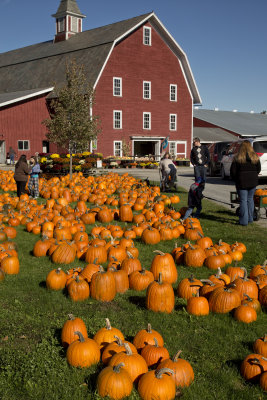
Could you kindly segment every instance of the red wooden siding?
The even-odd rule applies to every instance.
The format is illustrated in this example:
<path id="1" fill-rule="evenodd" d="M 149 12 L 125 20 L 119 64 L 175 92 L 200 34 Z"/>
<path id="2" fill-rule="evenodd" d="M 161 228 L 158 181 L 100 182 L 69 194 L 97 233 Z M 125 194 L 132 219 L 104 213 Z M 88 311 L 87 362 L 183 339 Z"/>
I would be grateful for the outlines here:
<path id="1" fill-rule="evenodd" d="M 152 46 L 143 45 L 143 27 L 141 27 L 115 47 L 96 87 L 96 103 L 94 107 L 94 113 L 100 116 L 102 125 L 102 132 L 98 138 L 98 151 L 103 152 L 105 156 L 113 154 L 113 141 L 125 139 L 127 143 L 131 136 L 170 136 L 170 140 L 185 140 L 191 144 L 192 126 L 192 100 L 178 60 L 156 31 L 152 27 Z M 122 97 L 113 97 L 113 77 L 122 77 Z M 122 110 L 122 130 L 113 130 L 113 110 Z M 143 81 L 151 81 L 151 100 L 143 100 Z M 143 112 L 151 112 L 151 130 L 143 130 Z M 169 114 L 177 114 L 177 131 L 169 131 Z M 177 84 L 177 102 L 169 102 L 170 84 Z M 189 156 L 190 146 L 187 146 L 187 156 Z"/>
<path id="2" fill-rule="evenodd" d="M 36 152 L 42 152 L 42 141 L 46 140 L 46 127 L 40 122 L 49 117 L 48 109 L 47 111 L 45 96 L 33 99 L 32 99 L 2 108 L 0 114 L 0 134 L 2 134 L 1 140 L 5 140 L 7 153 L 10 146 L 16 151 L 16 158 L 17 160 L 22 153 L 30 156 Z M 18 151 L 18 140 L 30 140 L 30 149 L 27 151 Z"/>

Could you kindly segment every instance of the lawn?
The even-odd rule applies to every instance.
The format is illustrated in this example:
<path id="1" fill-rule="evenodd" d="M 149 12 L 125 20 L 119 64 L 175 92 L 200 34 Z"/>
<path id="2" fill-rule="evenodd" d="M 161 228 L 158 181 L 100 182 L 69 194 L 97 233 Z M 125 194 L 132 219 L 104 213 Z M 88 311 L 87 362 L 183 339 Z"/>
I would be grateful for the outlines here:
<path id="1" fill-rule="evenodd" d="M 0 285 L 0 400 L 47 400 L 66 400 L 99 399 L 96 389 L 96 378 L 103 365 L 83 369 L 71 367 L 67 364 L 65 351 L 62 347 L 60 338 L 62 326 L 70 313 L 83 319 L 87 327 L 89 337 L 93 337 L 96 332 L 105 325 L 105 318 L 109 318 L 111 325 L 120 329 L 127 340 L 131 341 L 137 332 L 151 323 L 153 329 L 158 330 L 162 335 L 171 356 L 182 349 L 181 357 L 191 362 L 196 378 L 189 388 L 184 389 L 176 395 L 185 399 L 247 400 L 264 398 L 264 394 L 259 385 L 247 384 L 240 375 L 240 364 L 247 355 L 253 352 L 252 345 L 255 340 L 267 332 L 267 319 L 266 310 L 260 313 L 256 322 L 247 325 L 236 321 L 231 314 L 213 314 L 203 317 L 196 317 L 188 314 L 185 308 L 186 302 L 176 297 L 175 309 L 171 314 L 155 313 L 145 309 L 145 292 L 128 291 L 121 295 L 117 294 L 111 303 L 102 303 L 90 298 L 82 302 L 75 303 L 62 291 L 50 291 L 46 289 L 45 280 L 49 271 L 55 267 L 48 257 L 36 258 L 32 255 L 33 246 L 39 237 L 25 231 L 25 226 L 18 226 L 16 240 L 20 262 L 20 273 L 16 276 L 9 275 Z M 204 233 L 217 243 L 221 239 L 232 245 L 235 241 L 243 242 L 248 248 L 240 265 L 250 270 L 253 265 L 262 264 L 267 257 L 267 236 L 264 230 L 255 224 L 245 227 L 235 225 L 237 218 L 232 212 L 204 199 L 201 223 Z M 149 270 L 156 249 L 166 252 L 171 252 L 175 245 L 186 242 L 182 237 L 176 240 L 162 242 L 154 246 L 144 245 L 139 239 L 135 241 L 140 253 L 140 260 L 143 267 Z M 205 267 L 195 269 L 177 265 L 178 281 L 193 274 L 199 278 L 207 278 L 212 272 Z M 179 193 L 181 200 L 176 209 L 186 205 L 186 193 L 181 189 Z M 62 265 L 65 271 L 74 266 L 85 266 L 84 262 L 78 260 L 70 265 Z M 139 399 L 138 392 L 134 389 L 129 399 Z M 88 234 L 93 226 L 87 225 Z"/>

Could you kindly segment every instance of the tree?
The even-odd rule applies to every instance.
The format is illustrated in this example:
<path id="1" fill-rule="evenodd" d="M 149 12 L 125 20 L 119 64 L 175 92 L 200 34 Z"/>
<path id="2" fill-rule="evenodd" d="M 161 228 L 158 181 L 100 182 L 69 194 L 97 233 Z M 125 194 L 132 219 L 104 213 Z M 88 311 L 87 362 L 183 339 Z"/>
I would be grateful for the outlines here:
<path id="1" fill-rule="evenodd" d="M 77 66 L 75 59 L 66 64 L 66 84 L 62 87 L 55 86 L 54 91 L 55 95 L 50 104 L 50 115 L 51 119 L 47 119 L 43 121 L 48 130 L 47 137 L 49 141 L 54 143 L 61 147 L 69 150 L 70 156 L 70 175 L 72 178 L 72 153 L 82 151 L 88 150 L 89 144 L 91 140 L 95 139 L 100 131 L 99 124 L 99 117 L 92 115 L 92 107 L 94 103 L 94 92 L 93 88 L 87 81 L 83 70 L 83 66 Z"/>

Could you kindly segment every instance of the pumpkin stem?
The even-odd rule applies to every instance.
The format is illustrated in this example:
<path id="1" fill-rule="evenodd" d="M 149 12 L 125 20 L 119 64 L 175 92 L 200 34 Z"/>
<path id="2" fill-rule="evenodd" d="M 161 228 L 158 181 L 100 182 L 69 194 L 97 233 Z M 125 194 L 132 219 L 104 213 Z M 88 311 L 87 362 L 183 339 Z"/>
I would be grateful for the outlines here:
<path id="1" fill-rule="evenodd" d="M 128 251 L 126 251 L 128 258 L 133 259 L 134 259 L 133 255 Z"/>
<path id="2" fill-rule="evenodd" d="M 174 356 L 173 358 L 173 362 L 176 362 L 180 356 L 180 355 L 182 351 L 183 350 L 179 350 Z"/>
<path id="3" fill-rule="evenodd" d="M 59 268 L 57 268 L 55 272 L 58 274 L 59 274 L 61 270 L 60 266 Z"/>
<path id="4" fill-rule="evenodd" d="M 152 333 L 152 328 L 150 323 L 148 323 L 147 330 L 148 333 Z"/>
<path id="5" fill-rule="evenodd" d="M 117 337 L 119 336 L 114 335 L 115 338 L 117 343 L 119 346 L 123 346 L 123 342 L 122 342 L 121 338 Z"/>
<path id="6" fill-rule="evenodd" d="M 252 301 L 252 298 L 248 295 L 244 293 L 244 295 L 247 299 L 248 301 Z"/>
<path id="7" fill-rule="evenodd" d="M 155 347 L 159 347 L 158 344 L 158 342 L 156 338 L 154 338 L 155 346 Z"/>
<path id="8" fill-rule="evenodd" d="M 74 320 L 75 318 L 76 317 L 72 314 L 68 314 L 68 319 L 70 320 Z"/>
<path id="9" fill-rule="evenodd" d="M 128 343 L 123 343 L 123 347 L 124 346 L 126 350 L 126 354 L 128 355 L 132 355 L 133 354 L 131 349 Z"/>
<path id="10" fill-rule="evenodd" d="M 165 254 L 165 253 L 159 250 L 154 250 L 153 252 L 158 254 L 162 256 L 166 255 Z"/>
<path id="11" fill-rule="evenodd" d="M 241 267 L 241 268 L 244 272 L 244 277 L 242 278 L 244 281 L 248 281 L 247 275 L 247 271 L 245 267 Z"/>
<path id="12" fill-rule="evenodd" d="M 83 341 L 84 343 L 85 341 L 84 337 L 80 331 L 75 331 L 74 333 L 79 336 L 79 340 L 82 344 Z"/>
<path id="13" fill-rule="evenodd" d="M 106 323 L 106 328 L 107 330 L 111 330 L 111 326 L 110 322 L 108 318 L 105 319 Z"/>
<path id="14" fill-rule="evenodd" d="M 174 375 L 174 371 L 172 369 L 168 368 L 161 368 L 161 369 L 155 372 L 155 376 L 157 379 L 161 379 L 163 374 L 166 373 L 170 373 L 168 374 Z"/>
<path id="15" fill-rule="evenodd" d="M 113 371 L 116 373 L 120 373 L 120 370 L 122 366 L 123 368 L 125 364 L 124 363 L 120 363 L 118 364 L 113 367 Z"/>
<path id="16" fill-rule="evenodd" d="M 215 283 L 208 279 L 200 279 L 201 282 L 210 284 L 210 286 L 215 286 Z"/>
<path id="17" fill-rule="evenodd" d="M 217 272 L 215 276 L 216 278 L 220 278 L 220 277 L 222 274 L 221 268 L 219 267 L 218 266 Z"/>
<path id="18" fill-rule="evenodd" d="M 162 274 L 160 271 L 158 279 L 158 283 L 161 285 L 163 283 L 162 278 Z"/>

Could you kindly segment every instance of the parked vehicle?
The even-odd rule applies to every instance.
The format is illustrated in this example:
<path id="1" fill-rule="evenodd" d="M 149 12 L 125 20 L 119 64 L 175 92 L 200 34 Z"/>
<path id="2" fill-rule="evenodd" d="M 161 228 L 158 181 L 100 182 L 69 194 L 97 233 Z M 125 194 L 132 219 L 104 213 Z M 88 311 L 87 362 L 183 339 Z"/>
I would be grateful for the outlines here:
<path id="1" fill-rule="evenodd" d="M 259 137 L 249 138 L 245 140 L 250 140 L 254 150 L 258 155 L 260 159 L 261 165 L 261 171 L 258 178 L 267 178 L 267 136 L 261 136 Z M 221 175 L 222 179 L 230 178 L 230 170 L 232 162 L 234 157 L 238 151 L 241 144 L 245 139 L 240 139 L 234 142 L 229 145 L 228 149 L 223 151 L 223 155 L 221 161 Z"/>
<path id="2" fill-rule="evenodd" d="M 229 147 L 230 143 L 231 142 L 227 142 L 223 141 L 222 142 L 218 142 L 210 144 L 208 148 L 210 155 L 210 162 L 208 166 L 208 174 L 211 176 L 215 176 L 215 175 L 220 173 L 221 169 L 221 165 L 222 153 Z"/>

